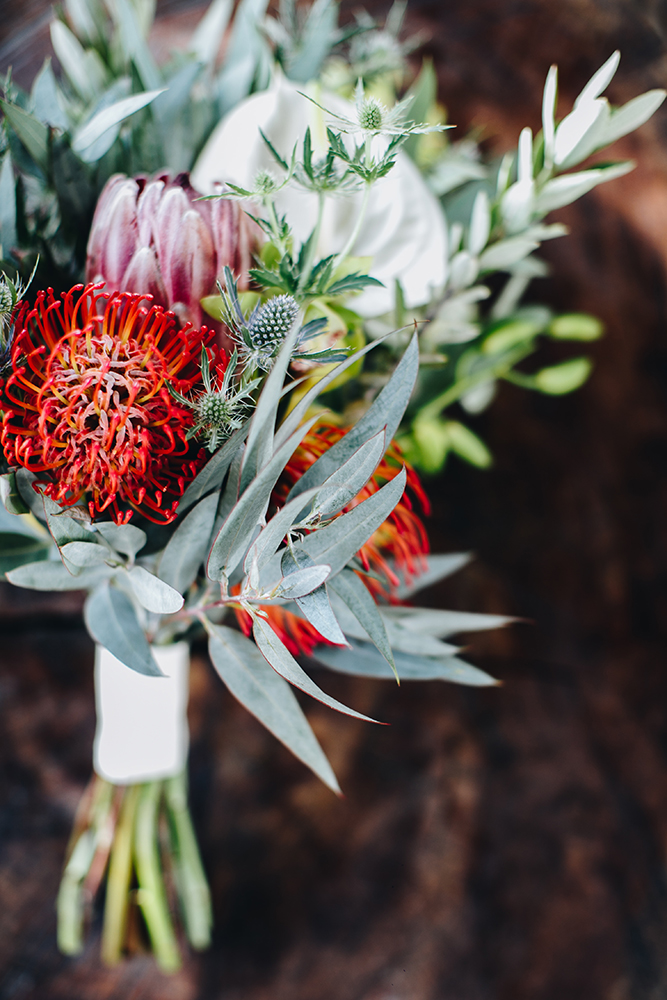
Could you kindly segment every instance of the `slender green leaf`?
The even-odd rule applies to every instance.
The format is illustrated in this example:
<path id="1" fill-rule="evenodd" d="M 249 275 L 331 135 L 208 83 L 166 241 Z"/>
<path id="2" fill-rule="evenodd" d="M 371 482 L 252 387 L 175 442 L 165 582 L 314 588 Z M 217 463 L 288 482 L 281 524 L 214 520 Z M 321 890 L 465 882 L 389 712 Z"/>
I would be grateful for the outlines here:
<path id="1" fill-rule="evenodd" d="M 375 722 L 377 721 L 348 708 L 321 690 L 303 670 L 265 620 L 257 617 L 253 626 L 253 635 L 258 648 L 267 661 L 274 670 L 287 681 L 306 693 L 334 710 L 365 721 Z"/>
<path id="2" fill-rule="evenodd" d="M 45 124 L 15 105 L 0 99 L 0 105 L 7 121 L 33 159 L 45 173 L 48 169 L 49 147 L 49 129 Z"/>
<path id="3" fill-rule="evenodd" d="M 113 6 L 115 18 L 119 26 L 124 51 L 128 54 L 134 63 L 144 86 L 148 90 L 156 90 L 162 86 L 162 77 L 148 46 L 135 12 L 133 5 L 129 0 L 113 0 Z"/>
<path id="4" fill-rule="evenodd" d="M 399 621 L 404 630 L 443 638 L 460 633 L 492 629 L 503 627 L 517 620 L 508 616 L 445 610 L 397 605 L 383 608 L 384 616 Z"/>
<path id="5" fill-rule="evenodd" d="M 209 556 L 207 574 L 210 580 L 220 580 L 224 575 L 228 578 L 241 559 L 252 540 L 252 536 L 265 513 L 271 493 L 277 480 L 295 449 L 319 416 L 315 416 L 300 428 L 275 452 L 270 461 L 252 481 L 231 510 L 217 535 Z"/>
<path id="6" fill-rule="evenodd" d="M 350 431 L 323 454 L 296 483 L 290 492 L 289 499 L 306 489 L 323 482 L 346 462 L 360 446 L 380 431 L 385 430 L 387 441 L 391 441 L 401 421 L 411 395 L 419 368 L 418 342 L 415 334 L 387 384 L 369 409 Z"/>
<path id="7" fill-rule="evenodd" d="M 429 659 L 395 651 L 396 666 L 401 680 L 443 680 L 476 687 L 497 685 L 497 681 L 489 675 L 475 667 L 468 664 L 456 657 L 445 659 Z M 352 650 L 331 646 L 317 646 L 313 654 L 315 658 L 329 668 L 341 673 L 357 676 L 387 679 L 390 675 L 387 662 L 371 644 L 352 641 Z"/>
<path id="8" fill-rule="evenodd" d="M 384 621 L 372 596 L 363 582 L 356 573 L 345 568 L 335 577 L 331 581 L 329 585 L 331 589 L 346 606 L 362 628 L 364 632 L 373 643 L 392 669 L 398 680 L 398 674 Z M 343 620 L 342 624 L 343 631 L 348 634 Z"/>
<path id="9" fill-rule="evenodd" d="M 327 492 L 324 487 L 315 487 L 294 500 L 286 504 L 277 512 L 260 532 L 248 551 L 244 564 L 244 568 L 247 574 L 253 564 L 259 572 L 267 565 L 274 555 L 288 532 L 295 523 L 299 523 L 300 517 L 310 500 Z"/>
<path id="10" fill-rule="evenodd" d="M 313 564 L 287 573 L 279 582 L 276 596 L 285 599 L 301 599 L 310 595 L 315 591 L 324 589 L 322 586 L 330 574 L 330 567 L 325 565 L 317 565 Z"/>
<path id="11" fill-rule="evenodd" d="M 233 4 L 231 0 L 213 0 L 191 36 L 188 48 L 200 62 L 207 66 L 214 64 L 231 14 Z"/>
<path id="12" fill-rule="evenodd" d="M 217 492 L 221 487 L 225 476 L 242 443 L 249 430 L 249 423 L 246 423 L 243 427 L 236 431 L 211 458 L 186 489 L 178 505 L 179 514 L 210 492 Z"/>
<path id="13" fill-rule="evenodd" d="M 313 532 L 303 539 L 301 546 L 315 562 L 329 564 L 332 568 L 332 577 L 340 572 L 387 518 L 401 498 L 405 489 L 406 473 L 403 468 L 396 477 L 367 499 L 323 528 Z"/>
<path id="14" fill-rule="evenodd" d="M 274 449 L 274 438 L 275 424 L 278 407 L 282 394 L 284 380 L 298 336 L 298 323 L 295 323 L 285 340 L 262 389 L 250 424 L 246 450 L 243 462 L 240 489 L 242 493 L 256 474 L 269 462 Z"/>
<path id="15" fill-rule="evenodd" d="M 20 515 L 28 513 L 30 509 L 24 501 L 18 489 L 15 473 L 11 472 L 0 475 L 0 499 L 5 510 L 12 515 Z"/>
<path id="16" fill-rule="evenodd" d="M 629 101 L 621 107 L 613 110 L 604 132 L 603 139 L 603 144 L 608 145 L 644 124 L 655 113 L 665 100 L 666 91 L 662 89 L 656 89 L 647 92 Z"/>
<path id="17" fill-rule="evenodd" d="M 158 677 L 164 676 L 154 658 L 147 640 L 136 616 L 135 610 L 127 596 L 115 587 L 106 582 L 97 587 L 89 596 L 84 607 L 84 617 L 87 628 L 93 640 L 103 646 L 125 665 L 141 674 Z"/>
<path id="18" fill-rule="evenodd" d="M 367 441 L 338 469 L 324 481 L 322 488 L 331 488 L 331 493 L 319 496 L 315 508 L 323 519 L 336 514 L 355 498 L 374 473 L 386 450 L 386 433 L 384 429 Z"/>
<path id="19" fill-rule="evenodd" d="M 87 160 L 87 153 L 101 137 L 111 130 L 116 129 L 121 122 L 152 102 L 164 91 L 164 87 L 150 91 L 129 96 L 103 109 L 93 116 L 91 120 L 77 130 L 72 141 L 72 148 L 82 159 Z M 93 159 L 99 158 L 96 154 Z"/>
<path id="20" fill-rule="evenodd" d="M 404 582 L 399 586 L 396 595 L 401 601 L 410 597 L 415 593 L 426 588 L 457 571 L 469 562 L 471 558 L 471 553 L 453 553 L 451 554 L 434 554 L 427 556 L 427 567 L 419 576 L 415 577 L 409 582 Z"/>
<path id="21" fill-rule="evenodd" d="M 223 626 L 210 626 L 209 651 L 213 665 L 233 696 L 299 759 L 337 794 L 341 793 L 332 769 L 290 687 L 268 664 L 253 642 L 238 632 Z"/>
<path id="22" fill-rule="evenodd" d="M 295 603 L 307 619 L 325 639 L 338 644 L 346 644 L 346 639 L 331 607 L 326 587 L 322 585 L 301 597 L 294 593 Z M 286 580 L 298 573 L 299 569 L 314 568 L 316 564 L 302 549 L 285 550 L 281 561 L 282 569 Z"/>
<path id="23" fill-rule="evenodd" d="M 17 243 L 16 218 L 16 201 L 15 184 L 10 153 L 7 151 L 3 159 L 0 171 L 0 258 L 8 256 L 10 251 L 16 247 Z"/>
<path id="24" fill-rule="evenodd" d="M 206 557 L 218 507 L 219 493 L 212 493 L 199 502 L 180 523 L 169 541 L 161 558 L 158 571 L 159 578 L 184 595 L 196 578 L 199 569 Z"/>

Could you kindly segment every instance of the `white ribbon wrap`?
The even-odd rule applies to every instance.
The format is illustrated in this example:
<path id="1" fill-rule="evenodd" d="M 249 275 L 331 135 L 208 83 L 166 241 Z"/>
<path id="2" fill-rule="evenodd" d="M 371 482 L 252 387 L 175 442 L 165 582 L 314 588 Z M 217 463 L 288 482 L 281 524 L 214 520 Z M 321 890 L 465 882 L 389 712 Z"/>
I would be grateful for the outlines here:
<path id="1" fill-rule="evenodd" d="M 189 653 L 188 643 L 181 643 L 153 648 L 152 652 L 165 677 L 151 677 L 140 674 L 126 666 L 102 646 L 96 645 L 95 678 L 97 725 L 93 751 L 94 769 L 99 776 L 115 784 L 132 784 L 175 776 L 183 771 L 187 760 L 189 737 L 187 720 Z"/>

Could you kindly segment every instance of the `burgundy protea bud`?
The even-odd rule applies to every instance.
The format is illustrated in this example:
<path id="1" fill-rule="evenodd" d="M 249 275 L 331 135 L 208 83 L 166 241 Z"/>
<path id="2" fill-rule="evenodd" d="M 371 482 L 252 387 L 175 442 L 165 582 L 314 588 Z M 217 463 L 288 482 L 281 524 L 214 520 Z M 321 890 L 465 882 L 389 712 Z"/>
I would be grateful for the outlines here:
<path id="1" fill-rule="evenodd" d="M 215 283 L 227 265 L 238 276 L 240 289 L 246 288 L 253 250 L 258 242 L 258 228 L 235 201 L 224 198 L 208 201 L 197 200 L 200 195 L 190 186 L 188 174 L 180 174 L 172 180 L 167 173 L 151 178 L 114 175 L 107 183 L 98 200 L 87 248 L 86 280 L 90 282 L 105 281 L 110 291 L 123 291 L 152 295 L 155 303 L 174 311 L 182 323 L 188 322 L 201 327 L 203 316 L 199 300 L 215 291 Z"/>

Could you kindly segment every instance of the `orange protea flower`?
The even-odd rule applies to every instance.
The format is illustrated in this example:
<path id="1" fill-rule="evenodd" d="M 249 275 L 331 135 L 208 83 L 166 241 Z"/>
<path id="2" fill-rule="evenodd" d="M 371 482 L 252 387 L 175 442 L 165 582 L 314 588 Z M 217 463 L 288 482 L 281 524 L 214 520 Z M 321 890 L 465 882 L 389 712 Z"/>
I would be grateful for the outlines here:
<path id="1" fill-rule="evenodd" d="M 204 460 L 185 437 L 193 422 L 193 411 L 178 403 L 168 391 L 168 384 L 183 394 L 200 382 L 199 357 L 213 333 L 187 325 L 177 331 L 174 315 L 145 301 L 149 296 L 101 292 L 99 285 L 77 286 L 56 300 L 51 289 L 38 294 L 34 308 L 23 302 L 16 316 L 10 373 L 1 386 L 2 431 L 1 440 L 9 465 L 20 465 L 37 474 L 44 494 L 63 506 L 70 506 L 85 498 L 92 518 L 108 510 L 116 524 L 128 522 L 134 510 L 157 523 L 168 523 L 175 518 L 178 500 Z"/>
<path id="2" fill-rule="evenodd" d="M 407 474 L 407 489 L 396 508 L 359 551 L 358 556 L 365 570 L 374 575 L 361 577 L 374 598 L 391 602 L 396 602 L 396 591 L 401 581 L 394 569 L 399 571 L 405 582 L 409 581 L 425 569 L 425 557 L 430 548 L 424 524 L 413 509 L 408 490 L 416 496 L 425 515 L 430 512 L 430 504 L 416 473 L 405 461 L 396 442 L 392 441 L 383 459 L 369 481 L 341 513 L 348 511 L 366 499 L 395 477 L 405 464 Z M 278 508 L 283 505 L 292 487 L 321 455 L 343 437 L 348 429 L 335 423 L 328 414 L 323 414 L 319 422 L 308 432 L 286 467 L 273 494 L 272 503 Z M 316 645 L 327 642 L 308 621 L 303 620 L 281 606 L 269 605 L 263 607 L 274 629 L 292 653 L 310 655 Z M 237 619 L 247 636 L 251 631 L 251 619 L 244 611 L 237 610 Z"/>

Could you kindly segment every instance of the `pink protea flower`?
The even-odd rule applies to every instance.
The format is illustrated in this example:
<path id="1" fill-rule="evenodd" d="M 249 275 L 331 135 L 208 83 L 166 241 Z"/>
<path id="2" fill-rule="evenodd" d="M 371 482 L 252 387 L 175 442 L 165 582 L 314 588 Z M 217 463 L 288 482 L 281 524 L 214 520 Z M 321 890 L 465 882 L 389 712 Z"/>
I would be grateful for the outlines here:
<path id="1" fill-rule="evenodd" d="M 174 311 L 181 323 L 190 322 L 198 328 L 204 319 L 199 300 L 215 291 L 215 282 L 226 264 L 238 276 L 240 289 L 246 288 L 252 252 L 257 242 L 258 229 L 236 202 L 225 198 L 202 202 L 189 182 L 189 174 L 183 173 L 172 179 L 165 173 L 150 179 L 140 175 L 133 179 L 121 174 L 110 177 L 97 202 L 87 249 L 86 282 L 104 281 L 110 291 L 124 291 L 152 295 L 154 303 Z"/>

